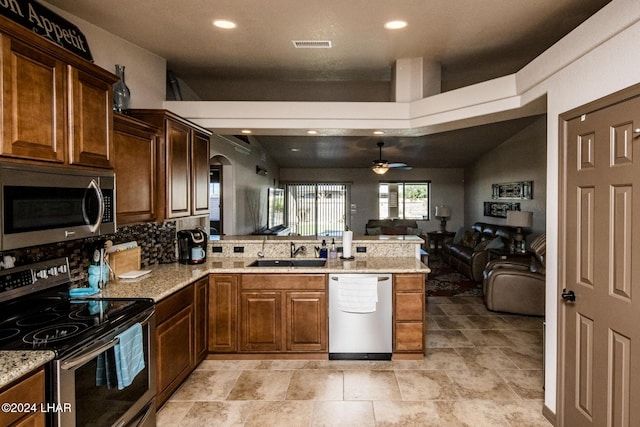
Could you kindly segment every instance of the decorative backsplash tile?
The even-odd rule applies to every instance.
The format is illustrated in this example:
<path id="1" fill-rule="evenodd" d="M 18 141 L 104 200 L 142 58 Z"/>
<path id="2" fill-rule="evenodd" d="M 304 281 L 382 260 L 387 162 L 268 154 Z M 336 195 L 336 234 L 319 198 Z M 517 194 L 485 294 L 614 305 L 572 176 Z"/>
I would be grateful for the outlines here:
<path id="1" fill-rule="evenodd" d="M 168 221 L 163 223 L 149 223 L 120 227 L 115 234 L 104 235 L 99 238 L 84 239 L 61 242 L 52 244 L 18 249 L 4 252 L 0 256 L 11 255 L 16 258 L 15 264 L 18 266 L 61 257 L 68 257 L 73 285 L 84 286 L 89 264 L 90 251 L 93 244 L 99 241 L 112 240 L 114 244 L 136 241 L 141 250 L 141 267 L 157 264 L 170 263 L 176 262 L 176 221 Z"/>

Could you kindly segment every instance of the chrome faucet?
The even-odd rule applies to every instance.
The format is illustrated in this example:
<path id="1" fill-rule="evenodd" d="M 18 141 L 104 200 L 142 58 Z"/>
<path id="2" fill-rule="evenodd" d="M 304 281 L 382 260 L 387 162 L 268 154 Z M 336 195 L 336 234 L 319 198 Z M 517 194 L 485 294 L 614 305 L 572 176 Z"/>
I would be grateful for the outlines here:
<path id="1" fill-rule="evenodd" d="M 290 245 L 290 256 L 291 258 L 295 258 L 298 253 L 303 252 L 303 254 L 306 250 L 306 248 L 305 246 L 301 246 L 297 248 L 296 247 L 295 243 L 291 242 Z"/>

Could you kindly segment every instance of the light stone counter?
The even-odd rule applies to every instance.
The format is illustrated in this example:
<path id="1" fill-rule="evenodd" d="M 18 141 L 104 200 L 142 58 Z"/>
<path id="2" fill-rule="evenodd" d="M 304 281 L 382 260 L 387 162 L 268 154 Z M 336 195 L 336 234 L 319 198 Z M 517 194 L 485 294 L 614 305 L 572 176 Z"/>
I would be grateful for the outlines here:
<path id="1" fill-rule="evenodd" d="M 54 359 L 54 353 L 50 351 L 0 351 L 0 389 L 21 377 L 34 371 L 45 364 Z"/>
<path id="2" fill-rule="evenodd" d="M 350 261 L 336 260 L 327 260 L 326 267 L 248 267 L 256 258 L 241 257 L 225 258 L 215 258 L 208 258 L 206 263 L 197 265 L 169 264 L 158 265 L 149 267 L 150 273 L 137 279 L 121 279 L 116 282 L 110 282 L 104 290 L 94 297 L 135 298 L 150 298 L 157 302 L 210 273 L 256 273 L 260 274 L 275 273 L 283 274 L 292 273 L 315 273 L 319 274 L 336 273 L 409 273 L 414 272 L 429 273 L 430 269 L 416 258 L 406 257 L 397 258 L 385 257 L 372 257 L 356 258 Z"/>
<path id="3" fill-rule="evenodd" d="M 258 258 L 244 253 L 242 257 L 208 257 L 207 262 L 199 265 L 163 264 L 148 267 L 151 273 L 136 279 L 121 279 L 116 282 L 110 282 L 105 289 L 91 298 L 107 297 L 114 298 L 148 298 L 158 302 L 201 278 L 206 277 L 211 273 L 246 273 L 267 274 L 271 273 L 282 274 L 309 273 L 323 274 L 336 273 L 429 273 L 430 269 L 418 259 L 413 257 L 391 257 L 356 256 L 353 260 L 327 260 L 326 267 L 249 267 L 248 265 Z M 51 351 L 0 351 L 0 387 L 4 386 L 50 361 L 55 357 Z"/>

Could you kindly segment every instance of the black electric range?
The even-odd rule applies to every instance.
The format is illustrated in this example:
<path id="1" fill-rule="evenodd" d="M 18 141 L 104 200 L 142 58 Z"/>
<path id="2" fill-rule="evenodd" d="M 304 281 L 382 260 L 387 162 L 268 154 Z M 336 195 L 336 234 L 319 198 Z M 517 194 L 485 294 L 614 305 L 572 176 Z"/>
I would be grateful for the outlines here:
<path id="1" fill-rule="evenodd" d="M 76 298 L 69 295 L 70 274 L 67 258 L 62 258 L 0 271 L 0 309 L 3 319 L 0 323 L 0 350 L 52 350 L 59 359 L 82 348 L 136 316 L 153 308 L 153 301 L 144 299 L 120 299 L 93 297 Z"/>

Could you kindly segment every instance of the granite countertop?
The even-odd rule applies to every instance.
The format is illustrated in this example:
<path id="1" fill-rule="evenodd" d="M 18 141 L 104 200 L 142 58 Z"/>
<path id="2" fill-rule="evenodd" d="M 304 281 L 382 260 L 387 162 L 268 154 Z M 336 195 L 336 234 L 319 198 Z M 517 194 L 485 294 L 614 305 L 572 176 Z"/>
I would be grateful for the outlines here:
<path id="1" fill-rule="evenodd" d="M 151 272 L 136 279 L 121 279 L 116 282 L 110 282 L 107 287 L 93 297 L 122 298 L 148 298 L 158 302 L 192 283 L 213 273 L 299 274 L 360 273 L 429 273 L 431 269 L 417 259 L 410 257 L 364 257 L 351 260 L 327 260 L 326 267 L 248 267 L 250 263 L 257 259 L 252 257 L 210 257 L 205 263 L 196 265 L 186 265 L 177 263 L 156 265 L 145 268 Z M 54 359 L 53 351 L 0 351 L 0 387 L 3 387 L 15 380 Z"/>
<path id="2" fill-rule="evenodd" d="M 417 259 L 408 257 L 398 258 L 369 257 L 350 261 L 336 260 L 328 260 L 326 267 L 247 267 L 257 258 L 247 257 L 236 258 L 209 258 L 205 263 L 197 265 L 165 264 L 151 266 L 145 269 L 152 271 L 148 274 L 136 279 L 121 279 L 116 282 L 110 282 L 104 290 L 95 297 L 132 298 L 150 298 L 157 302 L 210 273 L 256 273 L 260 274 L 273 273 L 287 274 L 296 273 L 314 273 L 318 274 L 337 273 L 410 273 L 414 272 L 429 273 L 430 269 Z"/>
<path id="3" fill-rule="evenodd" d="M 0 389 L 23 376 L 32 372 L 50 361 L 54 359 L 54 353 L 50 351 L 0 351 Z"/>
<path id="4" fill-rule="evenodd" d="M 221 236 L 217 235 L 213 235 L 208 237 L 211 243 L 222 242 L 236 242 L 240 243 L 245 242 L 252 243 L 264 241 L 271 242 L 286 242 L 290 241 L 297 242 L 319 242 L 322 240 L 328 240 L 335 239 L 336 243 L 342 242 L 342 236 L 288 236 L 266 235 L 227 235 Z M 425 242 L 419 235 L 354 235 L 352 241 L 355 243 L 361 242 L 382 243 L 396 243 L 400 242 L 420 244 Z"/>

